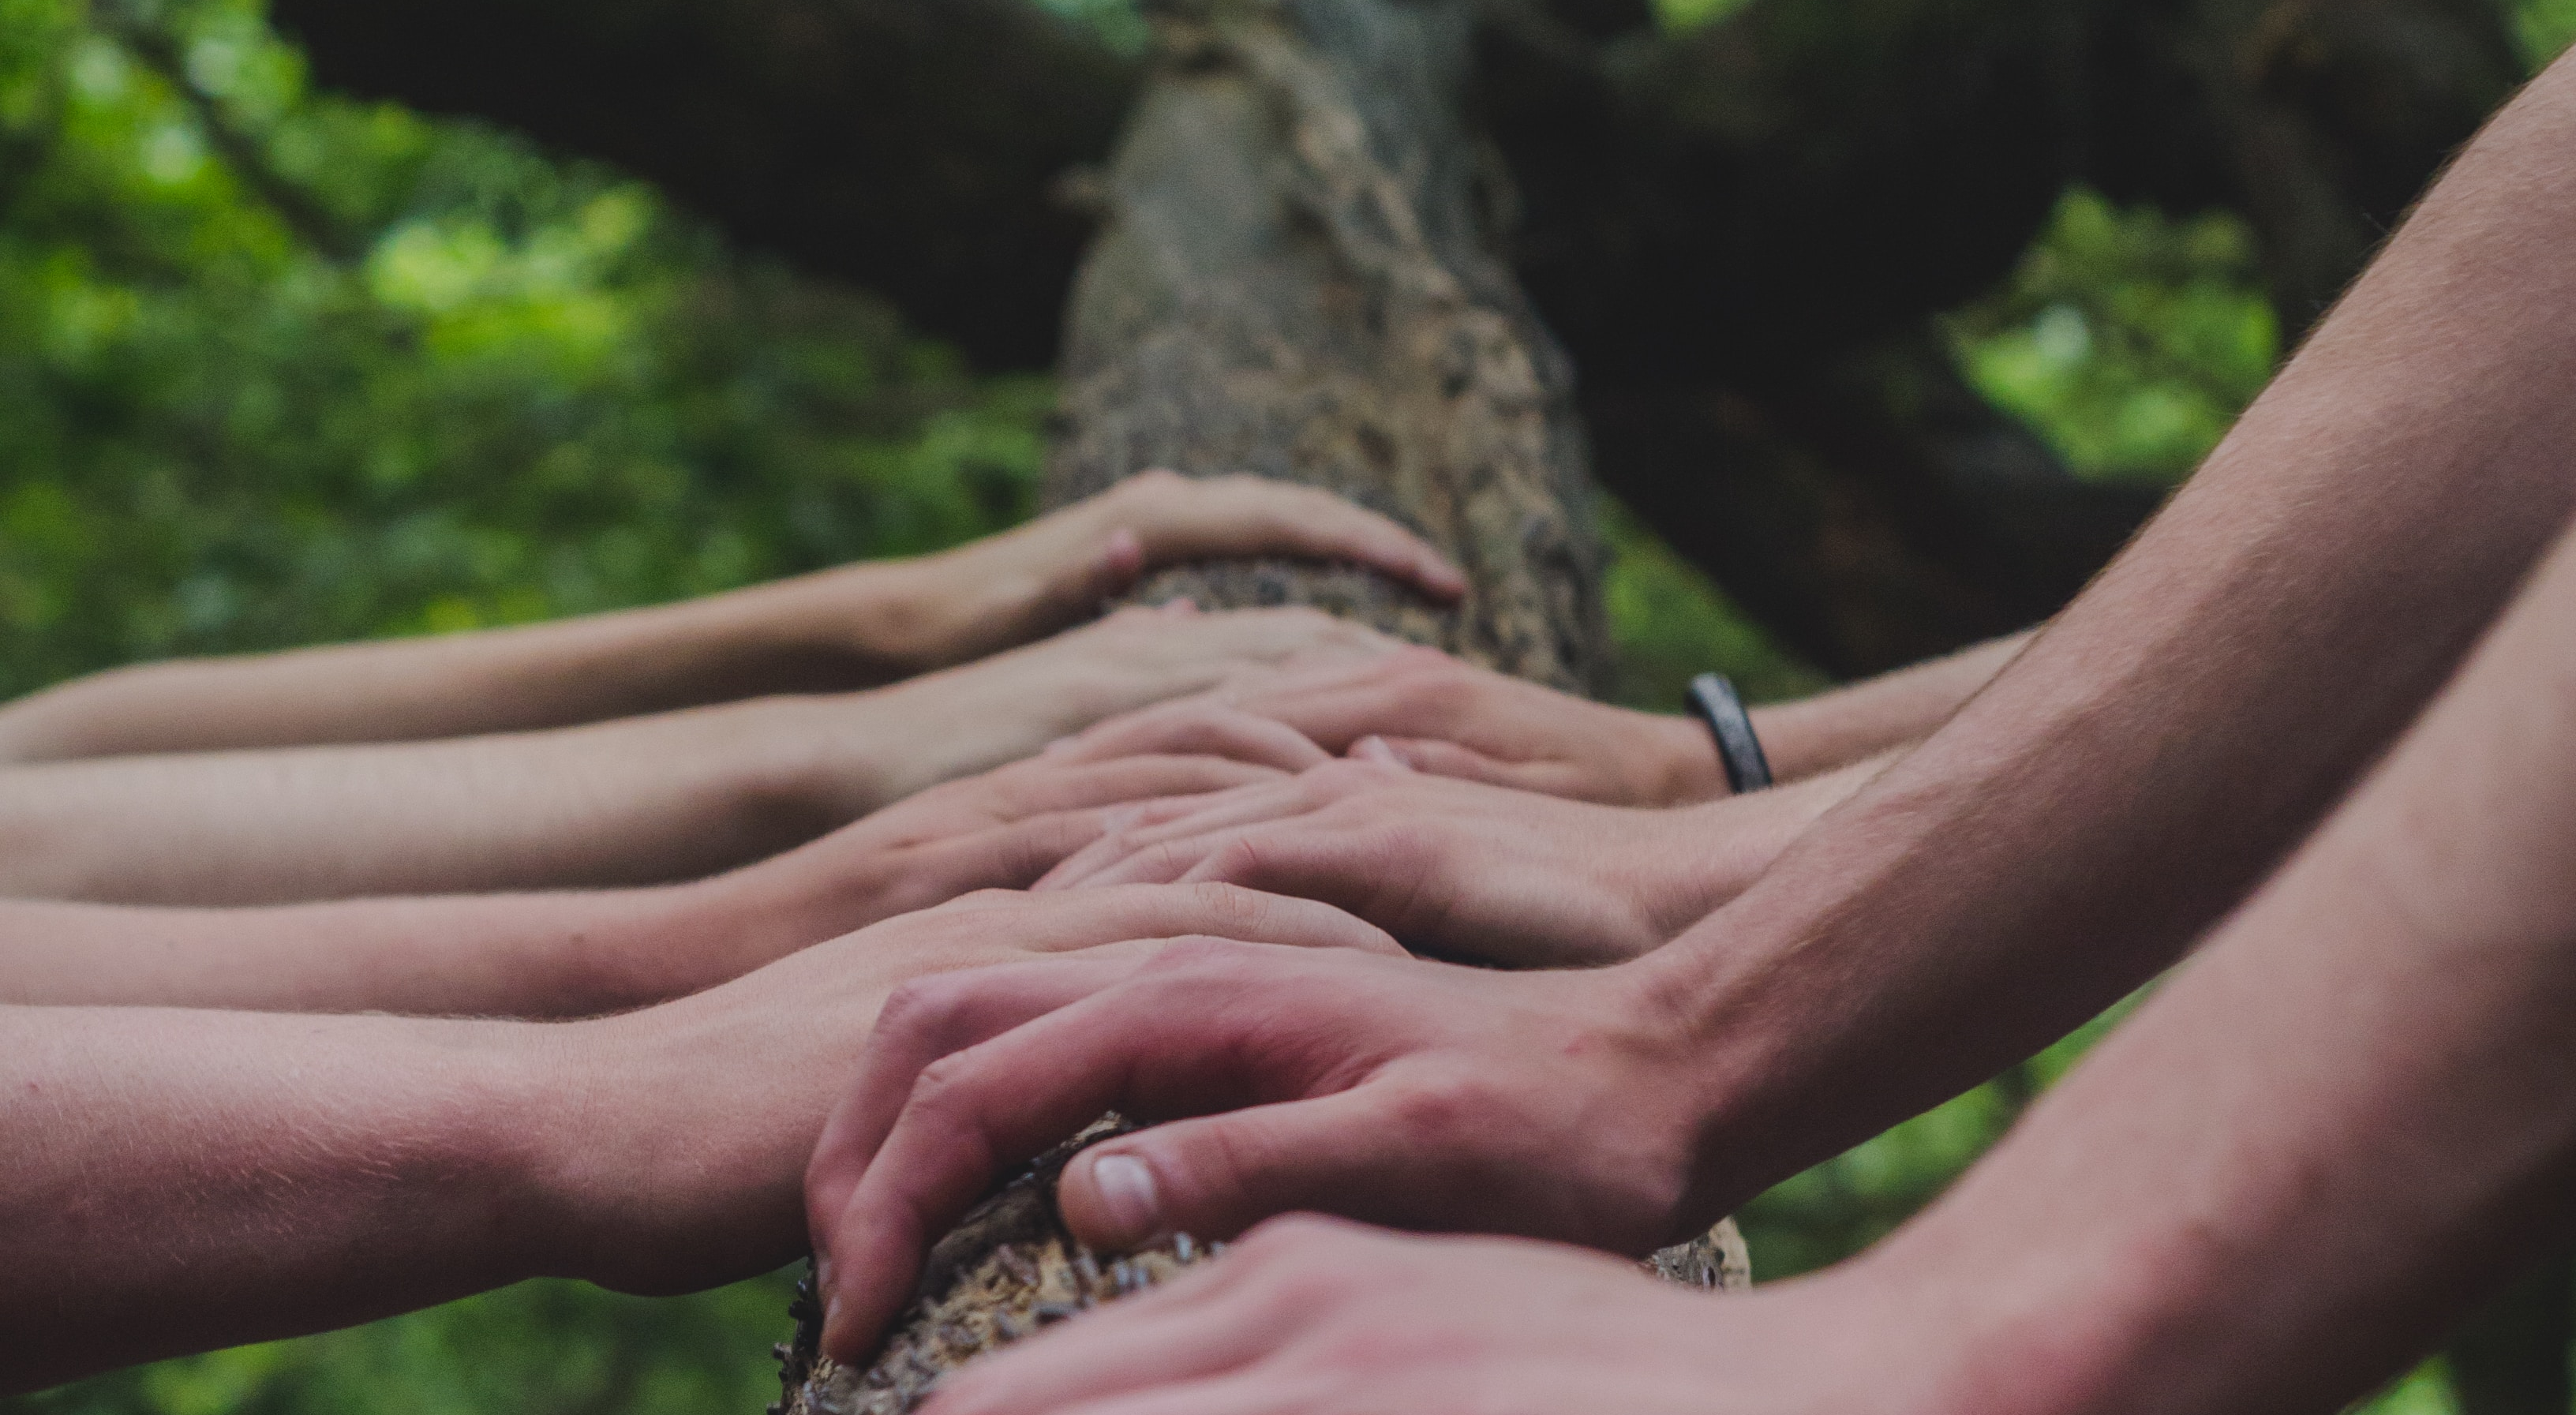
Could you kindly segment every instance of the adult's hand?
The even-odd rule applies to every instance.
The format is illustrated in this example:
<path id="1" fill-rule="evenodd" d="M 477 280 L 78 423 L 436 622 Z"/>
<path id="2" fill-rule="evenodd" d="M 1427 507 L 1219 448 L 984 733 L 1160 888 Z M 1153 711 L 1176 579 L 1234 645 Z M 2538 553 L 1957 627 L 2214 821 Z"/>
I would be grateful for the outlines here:
<path id="1" fill-rule="evenodd" d="M 566 1023 L 107 1007 L 0 1007 L 0 1047 L 10 1078 L 0 1090 L 0 1216 L 7 1257 L 0 1279 L 0 1395 L 40 1387 L 113 1365 L 349 1324 L 540 1275 L 574 1276 L 656 1293 L 698 1288 L 772 1269 L 804 1246 L 799 1179 L 882 1002 L 898 982 L 926 971 L 1098 948 L 1108 960 L 1151 951 L 1149 940 L 1221 931 L 1278 945 L 1394 952 L 1384 935 L 1325 906 L 1217 886 L 1042 897 L 988 894 L 872 927 L 688 999 L 600 1020 Z"/>
<path id="2" fill-rule="evenodd" d="M 1671 806 L 1723 797 L 1728 790 L 1707 729 L 1694 720 L 1603 705 L 1471 665 L 1432 649 L 1410 647 L 1376 657 L 1246 670 L 1209 693 L 1119 719 L 1104 722 L 1085 737 L 1107 740 L 1142 726 L 1238 711 L 1284 723 L 1336 756 L 1368 737 L 1380 740 L 1386 753 L 1422 771 L 1585 801 L 1634 806 Z"/>
<path id="3" fill-rule="evenodd" d="M 1397 642 L 1349 621 L 1303 607 L 1203 613 L 1186 602 L 1118 611 L 1099 622 L 1014 651 L 853 697 L 782 702 L 802 717 L 797 731 L 820 742 L 812 781 L 826 811 L 845 819 L 944 780 L 1016 761 L 1106 719 L 1173 698 L 1197 694 L 1250 670 L 1326 666 L 1395 652 Z M 1166 752 L 1196 729 L 1185 723 L 1153 723 L 1126 739 L 1150 744 L 1133 750 Z"/>
<path id="4" fill-rule="evenodd" d="M 1456 600 L 1467 587 L 1463 575 L 1431 546 L 1396 523 L 1329 491 L 1246 474 L 1196 479 L 1158 468 L 1129 477 L 1108 490 L 1016 529 L 918 561 L 922 619 L 917 659 L 922 668 L 969 660 L 1052 631 L 1089 613 L 1157 567 L 1196 560 L 1264 556 L 1350 562 L 1378 570 L 1443 603 Z"/>
<path id="5" fill-rule="evenodd" d="M 1418 773 L 1400 764 L 1345 759 L 1316 766 L 1291 779 L 1261 782 L 1206 796 L 1150 803 L 1119 814 L 1121 825 L 1070 854 L 1036 883 L 1040 891 L 1136 883 L 1218 881 L 1331 902 L 1385 928 L 1412 947 L 1512 967 L 1590 966 L 1621 961 L 1658 947 L 1748 884 L 1784 842 L 1769 825 L 1772 803 L 1755 798 L 1727 802 L 1751 829 L 1729 830 L 1711 811 L 1657 811 L 1595 805 Z"/>
<path id="6" fill-rule="evenodd" d="M 1288 955 L 1312 949 L 1396 958 L 1400 952 L 1382 932 L 1329 907 L 1219 885 L 1104 891 L 1097 899 L 988 891 L 889 920 L 791 956 L 722 986 L 668 1004 L 573 1027 L 580 1084 L 590 1089 L 593 1123 L 574 1141 L 581 1180 L 564 1188 L 560 1231 L 575 1247 L 559 1258 L 561 1269 L 628 1292 L 680 1292 L 774 1267 L 802 1249 L 800 1179 L 881 1007 L 910 979 L 997 964 L 1079 956 L 1101 967 L 1141 961 L 1175 938 L 1247 940 Z"/>
<path id="7" fill-rule="evenodd" d="M 796 850 L 703 882 L 674 888 L 668 915 L 686 930 L 663 927 L 635 937 L 619 968 L 590 971 L 584 981 L 620 980 L 616 994 L 542 1011 L 579 1015 L 674 998 L 736 977 L 800 949 L 906 913 L 929 909 L 981 890 L 1021 890 L 1133 811 L 1132 802 L 1169 796 L 1175 802 L 1211 800 L 1229 789 L 1289 781 L 1292 774 L 1263 761 L 1283 757 L 1278 743 L 1257 737 L 1217 740 L 1193 734 L 1194 754 L 1156 753 L 1096 761 L 1045 755 L 930 788 Z M 531 1008 L 498 1009 L 525 1016 Z"/>
<path id="8" fill-rule="evenodd" d="M 0 707 L 0 764 L 126 755 L 426 740 L 561 727 L 779 693 L 847 691 L 973 660 L 1054 632 L 1086 616 L 1153 566 L 1208 557 L 1268 555 L 1354 561 L 1377 569 L 1442 602 L 1457 598 L 1465 582 L 1435 550 L 1393 522 L 1321 490 L 1250 477 L 1192 480 L 1152 471 L 1013 531 L 930 557 L 861 563 L 688 601 L 512 628 L 119 668 Z"/>
<path id="9" fill-rule="evenodd" d="M 1363 740 L 1360 759 L 1317 764 L 1294 778 L 1110 812 L 1111 829 L 1073 853 L 1036 883 L 1040 890 L 1132 883 L 1222 881 L 1334 903 L 1431 952 L 1512 967 L 1592 966 L 1623 961 L 1658 947 L 1750 886 L 1808 825 L 1863 785 L 1884 763 L 1865 763 L 1784 787 L 1692 807 L 1657 810 L 1601 806 L 1423 774 L 1383 759 L 1372 741 Z"/>
<path id="10" fill-rule="evenodd" d="M 1974 1349 L 1953 1335 L 1963 1303 L 1899 1302 L 1895 1290 L 1839 1272 L 1825 1279 L 1725 1297 L 1674 1288 L 1604 1255 L 1523 1241 L 1401 1236 L 1307 1215 L 1266 1222 L 1205 1270 L 1100 1309 L 969 1366 L 942 1382 L 924 1415 L 1158 1415 L 1183 1409 L 1194 1415 L 1375 1415 L 1389 1411 L 1471 1410 L 1506 1415 L 1616 1410 L 1624 1415 L 1711 1415 L 1732 1411 L 1989 1411 L 2013 1407 L 1964 1402 L 1958 1363 Z"/>
<path id="11" fill-rule="evenodd" d="M 861 1352 L 907 1297 L 924 1252 L 1007 1165 L 1040 1152 L 1107 1110 L 1165 1123 L 1088 1150 L 1066 1169 L 1059 1193 L 1065 1220 L 1084 1242 L 1114 1252 L 1166 1231 L 1226 1238 L 1275 1213 L 1316 1209 L 1407 1227 L 1529 1233 L 1639 1254 L 1713 1221 L 1714 1198 L 1693 1191 L 1693 1163 L 1708 1097 L 1710 1062 L 1671 1006 L 1634 967 L 1565 974 L 1507 974 L 1398 958 L 1197 941 L 1163 946 L 1146 957 L 1101 957 L 948 975 L 911 984 L 892 999 L 812 1160 L 806 1202 L 829 1298 L 825 1349 L 844 1358 Z"/>

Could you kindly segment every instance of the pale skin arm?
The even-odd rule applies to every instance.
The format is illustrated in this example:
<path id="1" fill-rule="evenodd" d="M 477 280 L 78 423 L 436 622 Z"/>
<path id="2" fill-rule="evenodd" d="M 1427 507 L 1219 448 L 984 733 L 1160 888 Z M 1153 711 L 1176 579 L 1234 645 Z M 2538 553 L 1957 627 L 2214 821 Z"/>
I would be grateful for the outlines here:
<path id="1" fill-rule="evenodd" d="M 2576 265 L 2553 257 L 2576 238 L 2576 63 L 2560 61 L 2490 125 L 2188 488 L 2091 588 L 1933 737 L 1804 834 L 1749 892 L 1647 959 L 1591 974 L 1539 978 L 1193 949 L 1140 968 L 1018 969 L 919 985 L 972 1029 L 885 1028 L 816 1163 L 809 1199 L 841 1280 L 833 1349 L 862 1344 L 891 1309 L 925 1242 L 982 1183 L 995 1157 L 1042 1148 L 1101 1110 L 1194 1116 L 1099 1147 L 1067 1169 L 1061 1201 L 1077 1233 L 1107 1247 L 1166 1227 L 1219 1236 L 1286 1209 L 1311 1208 L 1421 1227 L 1477 1227 L 1637 1251 L 1688 1233 L 1768 1185 L 2023 1058 L 2164 968 L 2308 829 L 2449 676 L 2571 513 L 2576 425 Z M 986 1138 L 972 1151 L 942 1139 L 932 1117 Z M 1205 1059 L 1220 1054 L 1234 1079 L 1210 1080 Z"/>
<path id="2" fill-rule="evenodd" d="M 401 894 L 645 885 L 703 877 L 787 849 L 925 788 L 1025 757 L 1104 716 L 1207 687 L 1246 667 L 1385 651 L 1390 641 L 1308 610 L 1270 610 L 1221 615 L 1138 609 L 1029 647 L 860 694 L 765 699 L 573 728 L 442 741 L 63 762 L 0 772 L 0 895 L 112 903 L 242 905 Z"/>
<path id="3" fill-rule="evenodd" d="M 1210 795 L 1140 804 L 1037 880 L 1037 890 L 1174 882 L 1223 882 L 1332 903 L 1386 929 L 1416 951 L 1513 967 L 1590 967 L 1626 961 L 1660 947 L 1750 886 L 1806 828 L 1884 769 L 1892 757 L 1865 761 L 1752 794 L 1678 807 L 1646 808 L 1600 805 L 1412 771 L 1373 739 L 1362 739 L 1353 759 L 1316 764 L 1289 780 L 1260 782 Z"/>
<path id="4" fill-rule="evenodd" d="M 1215 556 L 1263 553 L 1345 560 L 1372 566 L 1438 600 L 1455 599 L 1464 581 L 1434 550 L 1392 522 L 1321 491 L 1243 476 L 1194 480 L 1147 471 L 1092 499 L 999 535 L 935 556 L 861 564 L 676 604 L 517 628 L 224 659 L 173 661 L 97 674 L 0 707 L 0 764 L 107 756 L 434 739 L 559 727 L 772 694 L 849 691 L 980 658 L 1070 626 L 1153 566 Z"/>
<path id="5" fill-rule="evenodd" d="M 1165 732 L 1170 720 L 1198 714 L 1250 713 L 1287 724 L 1337 756 L 1372 738 L 1383 755 L 1423 772 L 1606 805 L 1651 808 L 1689 805 L 1724 798 L 1729 790 L 1707 725 L 1695 718 L 1600 704 L 1469 664 L 1433 650 L 1409 648 L 1379 658 L 1240 675 L 1212 693 L 1103 722 L 1085 738 L 1110 743 L 1128 731 Z M 1754 709 L 1751 716 L 1777 781 L 1786 784 L 1844 769 L 1915 743 L 1935 730 L 2028 643 L 2027 633 L 1804 700 Z"/>
<path id="6" fill-rule="evenodd" d="M 692 1290 L 770 1270 L 802 1250 L 798 1174 L 872 1018 L 901 979 L 1000 958 L 1096 949 L 1110 956 L 1212 928 L 1285 946 L 1392 951 L 1384 935 L 1323 906 L 1225 890 L 1114 891 L 1081 900 L 986 894 L 877 925 L 688 999 L 598 1022 L 532 1023 L 70 1007 L 0 1007 L 0 1257 L 0 1394 L 39 1388 L 118 1364 L 341 1326 L 535 1276 L 575 1276 L 642 1293 Z"/>
<path id="7" fill-rule="evenodd" d="M 798 949 L 976 890 L 1022 888 L 1063 855 L 1098 836 L 1108 816 L 1139 795 L 1220 790 L 1287 776 L 1258 762 L 1264 743 L 1230 742 L 1238 757 L 1149 755 L 1094 762 L 1050 755 L 930 790 L 793 852 L 705 881 L 640 889 L 365 899 L 274 907 L 182 908 L 0 899 L 0 1004 L 176 1007 L 480 1017 L 567 1018 L 607 1014 L 691 994 L 747 973 Z"/>
<path id="8" fill-rule="evenodd" d="M 1534 1245 L 1401 1239 L 1307 1219 L 1268 1225 L 1203 1277 L 1084 1318 L 946 1382 L 929 1415 L 1137 1414 L 1181 1408 L 1208 1415 L 1292 1408 L 1315 1415 L 1454 1404 L 1501 1411 L 1613 1409 L 1644 1415 L 1785 1410 L 1955 1415 L 2191 1415 L 2341 1408 L 2436 1345 L 2460 1311 L 2576 1230 L 2565 1196 L 2576 1179 L 2576 1027 L 2576 871 L 2576 542 L 2574 538 L 2394 756 L 2296 859 L 1940 1203 L 1875 1251 L 1821 1277 L 1722 1300 L 1679 1294 L 1598 1258 Z"/>

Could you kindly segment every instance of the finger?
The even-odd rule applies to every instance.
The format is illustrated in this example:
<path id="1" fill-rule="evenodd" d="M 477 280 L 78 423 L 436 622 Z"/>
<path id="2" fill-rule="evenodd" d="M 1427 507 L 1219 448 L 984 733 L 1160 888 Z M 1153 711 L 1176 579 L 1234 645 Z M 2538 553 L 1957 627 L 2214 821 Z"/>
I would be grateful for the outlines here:
<path id="1" fill-rule="evenodd" d="M 1089 977 L 1071 978 L 1052 1000 L 1043 991 L 1053 979 L 1002 978 L 1003 1007 L 982 1002 L 980 969 L 951 986 L 930 1012 L 971 1011 L 975 1023 L 1008 1019 L 1031 999 L 1057 1003 L 986 1039 L 937 1015 L 928 1026 L 904 1029 L 881 1061 L 872 1046 L 863 1063 L 863 1119 L 842 1147 L 846 1155 L 869 1154 L 854 1186 L 834 1208 L 831 1189 L 809 1180 L 809 1217 L 820 1216 L 813 1235 L 831 1276 L 822 1338 L 826 1353 L 845 1359 L 867 1348 L 906 1299 L 927 1249 L 999 1175 L 1117 1107 L 1126 1076 L 1117 1051 L 1172 1045 L 1171 1034 L 1192 1028 L 1156 1028 L 1154 1015 Z M 1130 969 L 1151 966 L 1148 960 L 1126 950 L 1102 966 Z M 865 1144 L 879 1124 L 883 1134 L 872 1147 Z M 1061 967 L 1086 968 L 1085 960 L 1066 960 Z"/>
<path id="2" fill-rule="evenodd" d="M 1546 794 L 1558 794 L 1549 788 L 1566 785 L 1566 773 L 1560 763 L 1528 763 L 1507 761 L 1456 743 L 1437 739 L 1398 737 L 1378 737 L 1364 740 L 1376 742 L 1384 754 L 1421 773 Z M 1352 755 L 1359 755 L 1356 743 Z"/>
<path id="3" fill-rule="evenodd" d="M 1137 1116 L 1196 1114 L 1265 1097 L 1264 1087 L 1305 1085 L 1300 1069 L 1344 1049 L 1327 1045 L 1339 1012 L 1327 1005 L 1283 1016 L 1264 984 L 1281 978 L 1288 949 L 1187 940 L 1151 955 L 981 970 L 905 985 L 890 1001 L 862 1059 L 860 1084 L 835 1120 L 831 1160 L 819 1149 L 807 1191 L 815 1242 L 834 1279 L 825 1319 L 825 1349 L 836 1356 L 863 1350 L 906 1299 L 924 1252 L 1005 1167 L 1025 1161 L 1111 1109 Z M 1288 1048 L 1265 1073 L 1260 1063 L 1284 1036 Z M 1411 965 L 1393 960 L 1349 960 L 1364 968 Z M 854 1157 L 864 1167 L 854 1188 L 845 1182 Z"/>
<path id="4" fill-rule="evenodd" d="M 1080 873 L 1067 871 L 1069 881 L 1055 888 L 1077 890 L 1177 884 L 1190 874 L 1217 843 L 1231 838 L 1230 832 L 1139 846 L 1119 844 L 1114 858 Z M 1107 836 L 1085 847 L 1086 851 L 1109 840 Z"/>
<path id="5" fill-rule="evenodd" d="M 1165 1235 L 1184 1232 L 1213 1239 L 1232 1238 L 1273 1215 L 1296 1212 L 1330 1213 L 1409 1227 L 1450 1227 L 1475 1221 L 1476 1206 L 1464 1196 L 1495 1186 L 1463 1153 L 1465 1145 L 1438 1144 L 1421 1125 L 1409 1124 L 1401 1082 L 1373 1081 L 1329 1094 L 1172 1121 L 1087 1149 L 1068 1166 L 1059 1182 L 1058 1205 L 1068 1227 L 1080 1241 L 1101 1251 L 1126 1251 Z"/>
<path id="6" fill-rule="evenodd" d="M 1146 830 L 1216 807 L 1238 791 L 1252 791 L 1279 784 L 1271 781 L 1231 790 L 1120 805 L 1101 811 L 1102 833 L 1068 856 L 1029 887 L 1035 893 L 1087 887 L 1091 876 L 1132 854 L 1132 847 L 1112 838 L 1130 830 Z"/>
<path id="7" fill-rule="evenodd" d="M 1154 811 L 1160 820 L 1141 818 L 1117 827 L 1086 847 L 1049 876 L 1055 888 L 1091 888 L 1113 883 L 1165 883 L 1178 876 L 1155 877 L 1152 867 L 1138 863 L 1149 856 L 1170 860 L 1183 859 L 1166 847 L 1204 841 L 1222 832 L 1307 814 L 1332 802 L 1317 799 L 1296 782 L 1258 785 L 1203 797 L 1195 811 Z M 1204 849 L 1186 853 L 1187 862 L 1195 862 Z"/>
<path id="8" fill-rule="evenodd" d="M 1084 892 L 1078 896 L 1026 896 L 1031 912 L 1082 914 L 1077 923 L 1039 933 L 1022 929 L 1020 945 L 1034 950 L 1068 951 L 1126 939 L 1206 935 L 1240 942 L 1306 948 L 1348 948 L 1401 955 L 1393 940 L 1381 930 L 1336 907 L 1314 900 L 1276 895 L 1221 882 L 1182 885 L 1144 885 Z"/>
<path id="9" fill-rule="evenodd" d="M 1103 721 L 1050 751 L 1051 759 L 1073 762 L 1100 761 L 1139 755 L 1215 756 L 1292 772 L 1332 759 L 1329 754 L 1287 724 L 1200 698 L 1148 708 Z"/>
<path id="10" fill-rule="evenodd" d="M 1152 562 L 1234 555 L 1273 554 L 1352 562 L 1376 568 L 1444 601 L 1457 599 L 1467 588 L 1464 575 L 1426 541 L 1390 519 L 1328 491 L 1251 475 L 1203 479 L 1195 484 L 1196 495 L 1174 501 L 1167 513 L 1142 530 Z"/>
<path id="11" fill-rule="evenodd" d="M 1198 861 L 1171 883 L 1178 885 L 1230 884 L 1274 897 L 1294 897 L 1324 903 L 1417 940 L 1441 938 L 1448 910 L 1439 892 L 1426 886 L 1426 874 L 1411 841 L 1382 828 L 1353 832 L 1291 822 L 1239 831 L 1177 848 L 1197 851 Z"/>
<path id="12" fill-rule="evenodd" d="M 893 1125 L 921 1069 L 938 1058 L 1004 1032 L 1126 978 L 1150 960 L 1141 956 L 1088 956 L 992 967 L 913 980 L 891 993 L 863 1049 L 856 1079 L 822 1130 L 807 1181 L 808 1220 L 819 1251 L 827 1251 L 828 1229 Z"/>
<path id="13" fill-rule="evenodd" d="M 1203 797 L 1243 787 L 1282 784 L 1290 775 L 1281 768 L 1221 755 L 1154 754 L 1125 756 L 1099 761 L 1045 759 L 1009 768 L 1016 775 L 1003 786 L 999 812 L 1005 820 L 1043 813 L 1171 799 Z"/>

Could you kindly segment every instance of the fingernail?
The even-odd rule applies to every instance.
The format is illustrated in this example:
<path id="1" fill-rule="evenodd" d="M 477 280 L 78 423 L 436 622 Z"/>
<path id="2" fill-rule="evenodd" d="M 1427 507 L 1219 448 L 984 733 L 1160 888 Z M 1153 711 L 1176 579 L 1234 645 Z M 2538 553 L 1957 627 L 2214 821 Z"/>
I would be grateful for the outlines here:
<path id="1" fill-rule="evenodd" d="M 1092 1184 L 1114 1229 L 1116 1244 L 1125 1246 L 1143 1242 L 1154 1234 L 1158 1225 L 1158 1202 L 1155 1180 L 1149 1167 L 1136 1157 L 1121 1154 L 1100 1157 L 1091 1163 Z"/>
<path id="2" fill-rule="evenodd" d="M 1393 766 L 1405 766 L 1402 759 L 1382 736 L 1372 734 L 1362 738 L 1352 744 L 1348 754 L 1352 759 Z"/>
<path id="3" fill-rule="evenodd" d="M 814 1278 L 816 1290 L 827 1297 L 835 1291 L 832 1262 L 829 1257 L 817 1255 L 814 1265 Z"/>

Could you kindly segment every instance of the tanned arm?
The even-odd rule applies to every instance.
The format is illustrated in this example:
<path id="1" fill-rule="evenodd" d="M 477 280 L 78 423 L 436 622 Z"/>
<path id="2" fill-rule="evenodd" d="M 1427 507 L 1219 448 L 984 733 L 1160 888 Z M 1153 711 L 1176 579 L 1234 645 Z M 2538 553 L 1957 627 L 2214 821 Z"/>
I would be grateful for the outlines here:
<path id="1" fill-rule="evenodd" d="M 1265 553 L 1358 561 L 1443 600 L 1460 593 L 1459 573 L 1416 537 L 1374 513 L 1315 489 L 1245 477 L 1193 480 L 1149 471 L 1089 500 L 1011 531 L 935 556 L 857 565 L 682 603 L 479 633 L 326 647 L 272 655 L 150 664 L 93 676 L 0 707 L 0 763 L 304 745 L 410 741 L 551 728 L 772 694 L 849 691 L 972 660 L 1066 628 L 1155 564 L 1221 555 Z"/>

